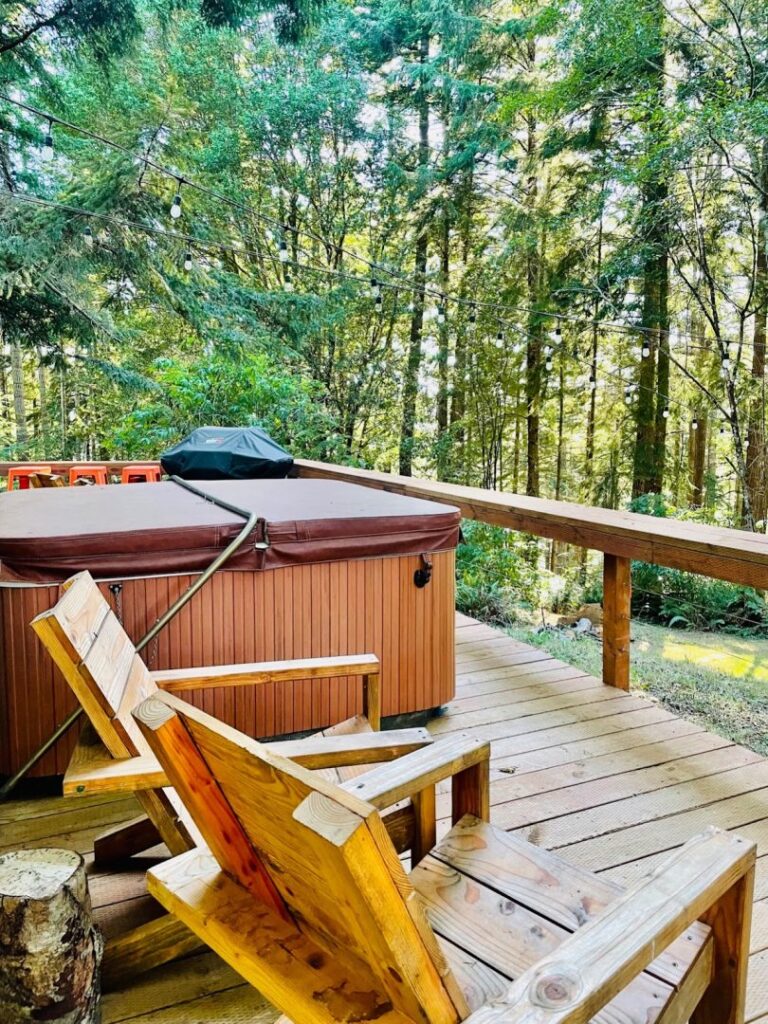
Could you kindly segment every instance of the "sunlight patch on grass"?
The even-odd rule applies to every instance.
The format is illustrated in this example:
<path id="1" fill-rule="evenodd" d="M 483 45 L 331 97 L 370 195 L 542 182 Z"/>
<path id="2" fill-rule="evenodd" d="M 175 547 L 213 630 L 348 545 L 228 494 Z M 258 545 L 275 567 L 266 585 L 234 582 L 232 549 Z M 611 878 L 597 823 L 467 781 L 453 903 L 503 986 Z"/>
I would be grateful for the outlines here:
<path id="1" fill-rule="evenodd" d="M 744 653 L 733 649 L 733 645 L 729 643 L 729 649 L 718 649 L 699 643 L 670 637 L 666 637 L 661 650 L 662 658 L 672 662 L 683 662 L 700 666 L 734 677 L 752 679 L 756 681 L 768 681 L 768 659 L 764 656 L 760 657 L 756 652 Z"/>

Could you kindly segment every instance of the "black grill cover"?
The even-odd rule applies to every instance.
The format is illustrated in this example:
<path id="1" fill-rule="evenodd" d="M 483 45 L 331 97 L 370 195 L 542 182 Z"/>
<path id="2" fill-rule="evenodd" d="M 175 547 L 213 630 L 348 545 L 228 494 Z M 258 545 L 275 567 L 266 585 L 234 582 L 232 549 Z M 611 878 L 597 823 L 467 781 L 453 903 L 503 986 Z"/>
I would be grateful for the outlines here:
<path id="1" fill-rule="evenodd" d="M 285 478 L 293 465 L 293 458 L 264 431 L 257 427 L 234 428 L 224 427 L 202 427 L 195 430 L 178 444 L 170 449 L 161 456 L 161 466 L 166 473 L 190 480 Z"/>

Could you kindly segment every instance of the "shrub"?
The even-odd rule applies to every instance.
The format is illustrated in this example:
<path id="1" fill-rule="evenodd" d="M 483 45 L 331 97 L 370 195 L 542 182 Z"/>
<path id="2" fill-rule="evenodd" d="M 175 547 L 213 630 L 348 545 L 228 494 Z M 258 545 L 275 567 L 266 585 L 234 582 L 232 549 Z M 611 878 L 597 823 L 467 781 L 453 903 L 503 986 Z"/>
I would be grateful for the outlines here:
<path id="1" fill-rule="evenodd" d="M 768 605 L 762 595 L 754 589 L 673 569 L 635 562 L 632 567 L 633 594 L 632 601 L 633 614 L 652 622 L 656 622 L 675 628 L 690 628 L 759 634 L 768 633 Z"/>
<path id="2" fill-rule="evenodd" d="M 457 607 L 464 613 L 492 623 L 505 624 L 515 620 L 515 607 L 522 604 L 531 607 L 539 602 L 539 576 L 526 538 L 517 533 L 479 522 L 465 521 L 462 526 L 463 538 L 457 553 Z"/>

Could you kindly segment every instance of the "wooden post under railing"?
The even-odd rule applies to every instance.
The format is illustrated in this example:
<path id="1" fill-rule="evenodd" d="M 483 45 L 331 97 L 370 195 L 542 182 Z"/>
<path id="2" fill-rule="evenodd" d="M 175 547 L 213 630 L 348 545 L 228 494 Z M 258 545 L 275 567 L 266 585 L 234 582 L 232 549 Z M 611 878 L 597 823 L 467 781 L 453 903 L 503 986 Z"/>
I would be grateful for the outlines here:
<path id="1" fill-rule="evenodd" d="M 630 676 L 630 630 L 631 608 L 631 562 L 629 558 L 605 554 L 603 576 L 603 682 L 625 690 L 629 690 Z"/>

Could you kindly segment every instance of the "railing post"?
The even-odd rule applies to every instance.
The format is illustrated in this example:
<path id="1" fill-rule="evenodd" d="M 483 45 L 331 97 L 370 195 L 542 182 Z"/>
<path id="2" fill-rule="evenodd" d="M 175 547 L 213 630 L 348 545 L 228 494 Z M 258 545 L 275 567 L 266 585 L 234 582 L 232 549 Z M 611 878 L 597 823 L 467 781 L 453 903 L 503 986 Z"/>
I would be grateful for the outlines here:
<path id="1" fill-rule="evenodd" d="M 603 583 L 603 683 L 625 690 L 629 690 L 630 668 L 631 567 L 630 559 L 605 553 L 604 558 Z"/>

